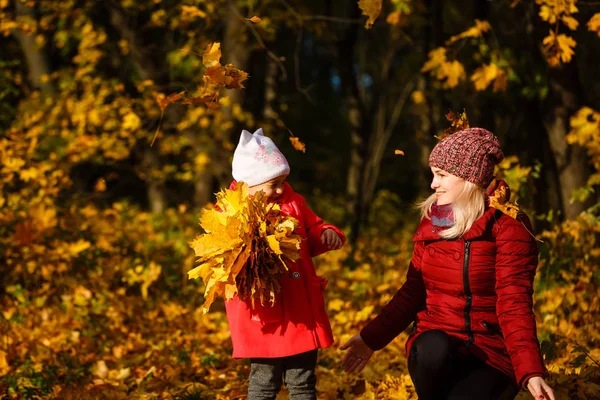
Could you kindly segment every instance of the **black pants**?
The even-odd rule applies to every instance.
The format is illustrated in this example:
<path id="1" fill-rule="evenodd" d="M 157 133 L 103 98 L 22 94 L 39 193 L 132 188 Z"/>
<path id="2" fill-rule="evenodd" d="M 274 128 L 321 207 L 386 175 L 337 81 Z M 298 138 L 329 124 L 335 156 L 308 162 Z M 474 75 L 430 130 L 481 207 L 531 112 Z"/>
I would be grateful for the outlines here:
<path id="1" fill-rule="evenodd" d="M 409 355 L 408 366 L 419 400 L 439 400 L 443 399 L 452 400 L 511 400 L 515 398 L 519 390 L 512 382 L 510 378 L 502 372 L 486 364 L 476 357 L 467 352 L 462 342 L 439 330 L 432 330 L 423 333 L 414 341 Z"/>
<path id="2" fill-rule="evenodd" d="M 316 400 L 316 377 L 315 372 L 318 350 L 311 351 L 291 356 L 279 358 L 251 358 L 251 370 L 249 379 L 248 400 L 274 400 L 281 387 L 284 380 L 289 393 L 289 398 L 296 400 Z"/>

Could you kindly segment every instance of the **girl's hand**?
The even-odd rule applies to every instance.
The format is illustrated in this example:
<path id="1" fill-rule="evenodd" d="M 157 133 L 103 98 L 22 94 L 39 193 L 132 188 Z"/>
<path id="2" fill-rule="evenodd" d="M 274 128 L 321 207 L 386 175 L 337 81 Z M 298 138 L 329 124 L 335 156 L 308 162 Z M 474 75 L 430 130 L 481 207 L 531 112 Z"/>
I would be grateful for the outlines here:
<path id="1" fill-rule="evenodd" d="M 343 345 L 339 348 L 342 350 L 350 350 L 345 355 L 342 361 L 342 366 L 346 372 L 351 372 L 355 370 L 358 372 L 362 371 L 374 353 L 372 349 L 367 346 L 360 335 L 356 335 L 350 339 Z"/>
<path id="2" fill-rule="evenodd" d="M 324 245 L 327 245 L 329 250 L 333 250 L 338 249 L 342 246 L 342 240 L 338 234 L 332 229 L 327 229 L 325 230 L 324 230 L 321 236 L 321 240 Z"/>
<path id="3" fill-rule="evenodd" d="M 555 400 L 554 392 L 547 384 L 542 377 L 533 377 L 528 380 L 527 388 L 536 400 Z"/>

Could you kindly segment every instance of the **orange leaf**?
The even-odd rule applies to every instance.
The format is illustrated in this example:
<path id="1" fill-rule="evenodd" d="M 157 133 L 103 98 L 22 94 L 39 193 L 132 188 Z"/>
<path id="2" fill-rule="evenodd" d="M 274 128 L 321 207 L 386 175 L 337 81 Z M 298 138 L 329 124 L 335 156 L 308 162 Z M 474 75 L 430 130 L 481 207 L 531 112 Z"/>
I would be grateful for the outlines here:
<path id="1" fill-rule="evenodd" d="M 306 152 L 306 145 L 302 142 L 301 142 L 299 138 L 294 136 L 290 136 L 289 139 L 293 147 L 298 151 L 300 151 L 304 153 Z"/>
<path id="2" fill-rule="evenodd" d="M 202 59 L 203 65 L 209 68 L 215 67 L 216 66 L 220 66 L 220 60 L 221 56 L 220 43 L 216 42 L 207 45 L 203 53 Z"/>
<path id="3" fill-rule="evenodd" d="M 164 111 L 168 105 L 177 101 L 183 97 L 184 93 L 185 92 L 182 92 L 178 93 L 173 93 L 169 95 L 164 98 L 156 97 L 156 100 L 160 107 L 161 111 Z"/>
<path id="4" fill-rule="evenodd" d="M 401 150 L 396 149 L 394 153 L 396 155 L 404 155 L 405 153 Z"/>
<path id="5" fill-rule="evenodd" d="M 253 16 L 252 18 L 246 19 L 254 23 L 258 23 L 262 21 L 262 19 L 261 18 L 257 16 Z"/>

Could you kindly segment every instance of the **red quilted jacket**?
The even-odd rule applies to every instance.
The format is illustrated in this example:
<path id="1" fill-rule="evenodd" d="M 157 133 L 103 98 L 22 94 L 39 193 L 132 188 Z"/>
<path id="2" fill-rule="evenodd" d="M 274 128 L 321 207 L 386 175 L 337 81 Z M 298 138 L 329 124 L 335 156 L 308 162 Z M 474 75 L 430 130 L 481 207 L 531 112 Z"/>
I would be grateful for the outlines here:
<path id="1" fill-rule="evenodd" d="M 407 355 L 415 338 L 424 331 L 435 329 L 441 330 L 463 341 L 469 350 L 488 364 L 511 376 L 520 387 L 524 385 L 531 376 L 543 376 L 545 372 L 537 338 L 535 317 L 532 311 L 533 281 L 537 264 L 537 244 L 527 229 L 531 230 L 529 220 L 524 215 L 517 220 L 498 212 L 493 208 L 487 208 L 483 216 L 460 239 L 444 240 L 438 236 L 440 228 L 433 226 L 430 219 L 423 219 L 413 239 L 415 246 L 406 281 L 393 298 L 383 309 L 380 314 L 360 332 L 363 339 L 374 351 L 383 348 L 414 320 L 416 326 L 407 343 Z"/>
<path id="2" fill-rule="evenodd" d="M 249 302 L 245 302 L 236 297 L 225 303 L 233 345 L 233 358 L 265 358 L 284 357 L 330 346 L 333 342 L 333 337 L 325 306 L 323 294 L 328 280 L 317 276 L 312 258 L 329 250 L 321 241 L 321 234 L 326 229 L 334 229 L 345 242 L 345 234 L 333 225 L 326 224 L 307 206 L 303 197 L 293 191 L 290 185 L 285 183 L 284 193 L 275 201 L 281 205 L 281 213 L 297 218 L 300 226 L 294 232 L 302 237 L 300 253 L 302 257 L 296 262 L 287 262 L 289 272 L 281 279 L 282 291 L 275 297 L 274 307 L 255 305 L 254 311 L 250 307 Z"/>

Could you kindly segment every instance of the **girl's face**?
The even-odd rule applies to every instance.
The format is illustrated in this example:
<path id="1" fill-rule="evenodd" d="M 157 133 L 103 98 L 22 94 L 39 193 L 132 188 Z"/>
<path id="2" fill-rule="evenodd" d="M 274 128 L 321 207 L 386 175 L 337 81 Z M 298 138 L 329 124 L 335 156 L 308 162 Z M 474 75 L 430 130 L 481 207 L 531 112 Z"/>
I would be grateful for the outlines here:
<path id="1" fill-rule="evenodd" d="M 462 178 L 458 177 L 438 168 L 432 167 L 433 179 L 431 183 L 431 188 L 435 191 L 438 205 L 445 205 L 453 203 L 463 191 L 466 181 Z"/>
<path id="2" fill-rule="evenodd" d="M 248 195 L 253 195 L 260 191 L 263 191 L 268 199 L 274 200 L 278 198 L 283 193 L 284 189 L 284 183 L 288 175 L 282 175 L 261 184 L 249 187 Z"/>

